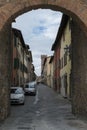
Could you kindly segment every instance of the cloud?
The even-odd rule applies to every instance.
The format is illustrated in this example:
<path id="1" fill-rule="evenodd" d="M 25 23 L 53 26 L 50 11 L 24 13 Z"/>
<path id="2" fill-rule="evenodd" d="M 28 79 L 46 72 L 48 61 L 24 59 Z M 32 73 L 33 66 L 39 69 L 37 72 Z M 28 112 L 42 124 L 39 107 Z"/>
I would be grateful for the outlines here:
<path id="1" fill-rule="evenodd" d="M 48 28 L 44 34 L 44 36 L 48 38 L 49 39 L 53 39 L 54 40 L 56 36 L 57 32 L 58 28 L 57 30 L 58 26 L 50 26 L 52 27 Z"/>
<path id="2" fill-rule="evenodd" d="M 62 13 L 55 11 L 54 11 L 47 9 L 40 9 L 36 10 L 33 10 L 22 15 L 17 18 L 16 19 L 16 23 L 13 23 L 12 26 L 17 28 L 21 30 L 24 38 L 25 43 L 28 43 L 32 52 L 33 57 L 33 61 L 36 69 L 37 71 L 37 67 L 35 66 L 40 66 L 41 62 L 40 55 L 43 54 L 51 55 L 52 54 L 51 49 L 53 43 L 54 43 L 57 33 L 60 23 L 62 15 Z M 38 60 L 38 65 L 37 63 Z M 40 74 L 40 69 L 39 72 Z"/>
<path id="3" fill-rule="evenodd" d="M 43 26 L 37 26 L 34 28 L 33 29 L 32 33 L 36 35 L 39 35 L 45 32 L 46 28 Z"/>

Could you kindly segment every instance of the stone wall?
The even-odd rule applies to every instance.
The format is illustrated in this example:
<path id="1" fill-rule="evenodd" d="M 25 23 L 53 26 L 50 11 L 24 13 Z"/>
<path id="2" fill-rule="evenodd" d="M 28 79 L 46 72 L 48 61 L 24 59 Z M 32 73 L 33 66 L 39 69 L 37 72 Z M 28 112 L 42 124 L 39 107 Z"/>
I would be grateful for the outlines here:
<path id="1" fill-rule="evenodd" d="M 87 38 L 80 27 L 76 22 L 72 21 L 72 48 L 72 59 L 73 57 L 72 66 L 72 93 L 73 91 L 72 109 L 73 113 L 81 115 L 86 115 L 87 113 Z"/>
<path id="2" fill-rule="evenodd" d="M 6 25 L 2 31 L 2 33 L 0 35 L 0 120 L 2 120 L 7 117 L 10 111 L 10 103 L 9 99 L 10 91 L 10 84 L 11 74 L 10 76 L 11 72 L 11 40 L 10 42 L 11 38 L 11 32 L 10 34 L 11 27 L 10 25 Z"/>

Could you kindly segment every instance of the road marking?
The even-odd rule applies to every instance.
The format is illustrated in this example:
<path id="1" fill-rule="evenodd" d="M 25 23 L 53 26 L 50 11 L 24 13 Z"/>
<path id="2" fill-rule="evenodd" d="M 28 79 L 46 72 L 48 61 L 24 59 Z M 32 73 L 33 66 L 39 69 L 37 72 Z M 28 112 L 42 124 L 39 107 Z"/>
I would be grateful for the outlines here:
<path id="1" fill-rule="evenodd" d="M 38 95 L 38 89 L 35 97 L 34 105 L 35 104 L 36 105 L 39 100 Z"/>

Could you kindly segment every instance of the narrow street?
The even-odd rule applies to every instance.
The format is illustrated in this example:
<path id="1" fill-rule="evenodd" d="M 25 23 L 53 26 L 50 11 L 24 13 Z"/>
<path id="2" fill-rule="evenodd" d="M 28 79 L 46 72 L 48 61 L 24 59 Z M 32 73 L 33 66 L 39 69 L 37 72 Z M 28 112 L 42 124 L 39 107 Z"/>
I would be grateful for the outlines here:
<path id="1" fill-rule="evenodd" d="M 39 84 L 38 87 L 37 95 L 35 96 L 26 96 L 25 105 L 12 105 L 11 108 L 11 114 L 0 126 L 0 130 L 87 130 L 87 125 L 85 121 L 78 120 L 75 116 L 71 114 L 71 107 L 70 102 L 66 99 L 63 98 L 52 90 L 52 89 L 47 87 L 44 85 Z"/>

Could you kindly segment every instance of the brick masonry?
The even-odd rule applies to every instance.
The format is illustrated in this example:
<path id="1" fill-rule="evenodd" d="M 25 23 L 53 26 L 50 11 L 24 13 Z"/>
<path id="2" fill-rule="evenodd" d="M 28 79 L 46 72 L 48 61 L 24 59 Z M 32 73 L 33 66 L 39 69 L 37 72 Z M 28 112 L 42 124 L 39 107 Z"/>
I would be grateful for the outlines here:
<path id="1" fill-rule="evenodd" d="M 73 57 L 72 66 L 72 86 L 73 96 L 72 100 L 73 98 L 72 106 L 73 110 L 72 108 L 73 113 L 81 115 L 86 115 L 87 117 L 87 38 L 80 27 L 78 25 L 74 20 L 71 25 L 72 25 L 72 59 Z"/>
<path id="2" fill-rule="evenodd" d="M 71 42 L 75 43 L 73 45 L 73 69 L 72 73 L 73 77 L 73 85 L 74 89 L 73 94 L 73 101 L 72 106 L 74 113 L 86 113 L 87 111 L 87 106 L 86 102 L 87 98 L 87 86 L 86 88 L 87 80 L 87 74 L 85 73 L 87 69 L 86 61 L 87 57 L 86 44 L 86 38 L 84 34 L 84 32 L 87 36 L 87 0 L 0 0 L 0 118 L 3 119 L 8 115 L 10 110 L 9 97 L 10 77 L 11 59 L 10 55 L 11 49 L 10 45 L 11 41 L 10 32 L 10 25 L 13 20 L 18 16 L 32 9 L 43 8 L 53 9 L 54 10 L 61 11 L 66 14 L 69 15 L 78 23 L 79 27 L 79 28 L 75 26 L 74 28 L 75 28 L 72 33 L 77 35 L 72 37 L 75 38 L 75 42 L 74 40 Z M 81 33 L 78 32 L 80 31 Z M 78 40 L 78 45 L 77 43 Z M 80 37 L 79 35 L 80 33 Z"/>
<path id="3" fill-rule="evenodd" d="M 11 36 L 10 31 L 11 27 L 10 25 L 6 25 L 0 34 L 0 119 L 2 120 L 7 117 L 10 111 L 10 104 L 9 100 L 10 86 L 11 86 L 10 84 L 11 74 L 10 76 L 11 70 L 11 44 L 9 43 L 11 43 L 10 39 L 11 41 Z"/>

